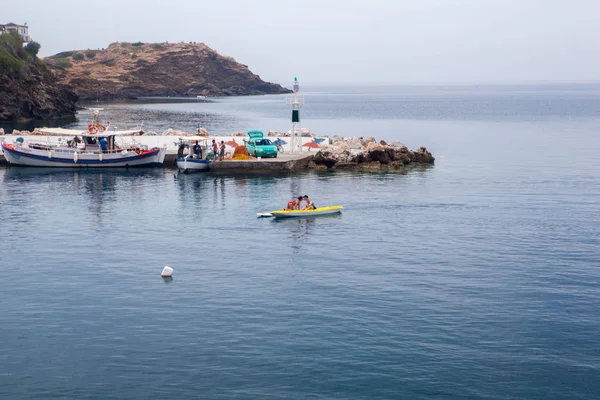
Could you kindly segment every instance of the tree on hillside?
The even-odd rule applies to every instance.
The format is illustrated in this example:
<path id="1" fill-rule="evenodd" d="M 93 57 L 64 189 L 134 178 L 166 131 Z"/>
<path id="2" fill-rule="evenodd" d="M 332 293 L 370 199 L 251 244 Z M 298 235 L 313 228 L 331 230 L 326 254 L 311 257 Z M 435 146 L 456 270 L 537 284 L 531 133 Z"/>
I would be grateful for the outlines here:
<path id="1" fill-rule="evenodd" d="M 25 52 L 22 44 L 22 40 L 19 34 L 15 31 L 12 31 L 8 34 L 4 34 L 0 35 L 0 50 L 2 50 L 17 58 L 25 58 L 28 56 Z"/>
<path id="2" fill-rule="evenodd" d="M 38 42 L 32 41 L 25 46 L 25 50 L 32 56 L 35 58 L 37 55 L 41 47 L 41 46 Z"/>
<path id="3" fill-rule="evenodd" d="M 7 72 L 13 74 L 19 72 L 25 64 L 25 59 L 30 58 L 28 54 L 23 47 L 20 35 L 16 32 L 11 32 L 8 34 L 0 34 L 0 73 Z"/>

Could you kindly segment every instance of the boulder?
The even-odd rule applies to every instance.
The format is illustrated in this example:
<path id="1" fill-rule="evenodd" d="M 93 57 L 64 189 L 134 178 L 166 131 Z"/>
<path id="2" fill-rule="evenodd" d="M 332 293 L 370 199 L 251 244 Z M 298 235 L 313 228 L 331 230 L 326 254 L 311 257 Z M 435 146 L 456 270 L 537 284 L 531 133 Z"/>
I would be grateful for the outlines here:
<path id="1" fill-rule="evenodd" d="M 362 156 L 366 153 L 362 150 L 356 149 L 351 149 L 347 151 L 348 153 L 348 161 L 355 162 L 362 162 L 361 160 Z"/>
<path id="2" fill-rule="evenodd" d="M 358 138 L 350 138 L 345 141 L 345 145 L 346 149 L 351 149 L 362 150 L 364 147 L 363 142 Z"/>
<path id="3" fill-rule="evenodd" d="M 359 164 L 360 168 L 365 169 L 380 169 L 382 165 L 379 161 L 374 161 L 370 162 L 367 162 Z"/>
<path id="4" fill-rule="evenodd" d="M 386 164 L 394 160 L 393 156 L 394 154 L 393 149 L 391 149 L 387 146 L 385 146 L 373 141 L 369 141 L 366 150 L 366 154 L 363 158 L 365 162 L 372 162 L 376 161 L 382 164 Z"/>
<path id="5" fill-rule="evenodd" d="M 366 143 L 365 147 L 366 151 L 381 150 L 385 149 L 383 148 L 385 147 L 381 145 L 376 142 L 369 142 L 365 141 L 364 143 Z"/>
<path id="6" fill-rule="evenodd" d="M 411 161 L 411 159 L 408 153 L 406 153 L 399 151 L 394 151 L 393 156 L 393 160 L 399 162 L 400 162 L 404 165 L 406 165 L 410 163 Z"/>
<path id="7" fill-rule="evenodd" d="M 369 147 L 367 146 L 371 143 L 377 143 L 375 138 L 373 137 L 369 137 L 368 139 L 362 140 L 362 145 L 365 147 Z"/>
<path id="8" fill-rule="evenodd" d="M 363 164 L 355 163 L 357 162 L 339 161 L 341 162 L 337 162 L 334 167 L 336 169 L 354 169 Z"/>
<path id="9" fill-rule="evenodd" d="M 405 164 L 401 161 L 391 161 L 391 162 L 387 164 L 387 167 L 391 169 L 396 169 L 403 168 Z"/>
<path id="10" fill-rule="evenodd" d="M 421 147 L 420 149 L 415 152 L 414 151 L 413 161 L 416 162 L 427 164 L 433 164 L 435 160 L 435 159 L 432 155 L 425 147 Z"/>
<path id="11" fill-rule="evenodd" d="M 396 149 L 398 149 L 398 150 L 403 147 L 406 147 L 404 143 L 396 141 L 389 143 L 389 147 Z"/>
<path id="12" fill-rule="evenodd" d="M 382 164 L 387 164 L 392 160 L 389 154 L 386 150 L 387 149 L 375 149 L 368 152 L 370 160 L 373 162 L 378 162 Z"/>
<path id="13" fill-rule="evenodd" d="M 321 169 L 325 169 L 329 168 L 325 165 L 323 164 L 318 164 L 313 161 L 315 160 L 311 160 L 308 164 L 308 168 L 311 169 L 315 169 L 319 170 Z"/>
<path id="14" fill-rule="evenodd" d="M 339 160 L 338 156 L 330 150 L 325 149 L 321 149 L 313 158 L 313 162 L 317 165 L 324 165 L 328 168 L 332 168 Z"/>
<path id="15" fill-rule="evenodd" d="M 334 135 L 333 140 L 332 138 L 332 143 L 340 142 L 344 142 L 345 138 L 342 136 L 338 135 Z"/>
<path id="16" fill-rule="evenodd" d="M 164 136 L 186 136 L 187 134 L 186 132 L 179 130 L 175 130 L 171 128 L 168 129 L 161 134 Z"/>
<path id="17" fill-rule="evenodd" d="M 356 161 L 360 163 L 368 163 L 372 161 L 371 157 L 369 152 L 365 151 L 366 152 L 362 152 L 360 155 L 356 157 Z"/>
<path id="18" fill-rule="evenodd" d="M 338 142 L 334 144 L 334 148 L 335 148 L 337 152 L 341 152 L 345 150 L 346 150 L 346 143 L 344 142 Z"/>

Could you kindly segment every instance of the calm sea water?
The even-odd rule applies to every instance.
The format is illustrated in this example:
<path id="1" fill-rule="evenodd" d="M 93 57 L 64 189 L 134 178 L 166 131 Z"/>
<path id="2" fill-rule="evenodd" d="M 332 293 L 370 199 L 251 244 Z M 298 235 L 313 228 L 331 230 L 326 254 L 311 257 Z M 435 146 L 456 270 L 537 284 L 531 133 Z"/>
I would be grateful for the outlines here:
<path id="1" fill-rule="evenodd" d="M 401 173 L 320 172 L 286 176 L 179 175 L 172 170 L 82 172 L 0 168 L 1 245 L 0 328 L 0 399 L 238 398 L 393 399 L 598 399 L 600 395 L 600 88 L 593 86 L 522 87 L 321 89 L 307 92 L 303 125 L 320 134 L 374 137 L 405 142 L 410 147 L 427 146 L 437 158 L 435 166 Z M 106 117 L 125 127 L 141 122 L 150 130 L 204 126 L 214 132 L 256 129 L 289 130 L 289 112 L 281 95 L 250 98 L 217 99 L 214 103 L 145 102 L 104 104 Z M 342 216 L 283 221 L 256 218 L 256 212 L 282 207 L 292 195 L 309 194 L 317 205 L 345 205 Z M 175 268 L 173 281 L 163 281 L 158 275 L 165 264 Z M 86 125 L 88 116 L 84 111 L 72 125 Z"/>

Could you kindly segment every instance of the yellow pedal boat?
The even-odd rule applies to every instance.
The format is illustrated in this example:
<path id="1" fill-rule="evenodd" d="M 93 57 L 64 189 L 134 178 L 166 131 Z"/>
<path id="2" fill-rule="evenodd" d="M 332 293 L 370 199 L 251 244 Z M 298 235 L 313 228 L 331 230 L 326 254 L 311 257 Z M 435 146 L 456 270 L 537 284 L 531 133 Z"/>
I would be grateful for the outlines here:
<path id="1" fill-rule="evenodd" d="M 295 217 L 308 217 L 315 216 L 328 215 L 337 213 L 341 213 L 343 207 L 338 205 L 339 206 L 333 206 L 319 207 L 315 209 L 309 210 L 277 210 L 269 212 L 259 213 L 256 215 L 259 217 L 292 218 Z"/>

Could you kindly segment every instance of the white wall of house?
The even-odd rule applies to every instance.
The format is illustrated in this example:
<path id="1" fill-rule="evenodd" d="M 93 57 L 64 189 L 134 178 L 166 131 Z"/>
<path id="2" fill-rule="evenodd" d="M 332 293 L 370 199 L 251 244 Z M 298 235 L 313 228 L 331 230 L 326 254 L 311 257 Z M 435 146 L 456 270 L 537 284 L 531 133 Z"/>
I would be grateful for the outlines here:
<path id="1" fill-rule="evenodd" d="M 0 25 L 0 34 L 4 34 L 5 33 L 7 34 L 13 31 L 17 32 L 21 37 L 23 41 L 29 41 L 30 39 L 28 33 L 28 26 L 26 25 L 21 26 L 19 25 L 14 25 L 10 26 L 4 25 Z"/>

